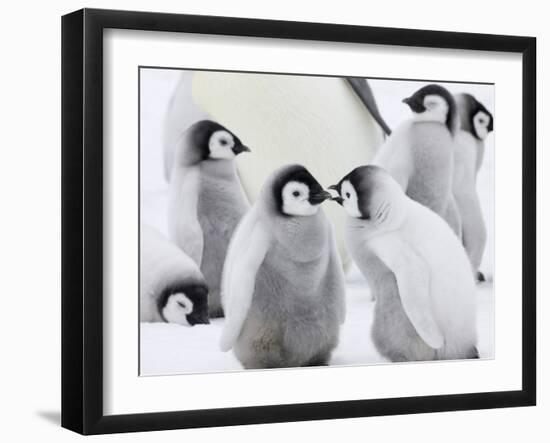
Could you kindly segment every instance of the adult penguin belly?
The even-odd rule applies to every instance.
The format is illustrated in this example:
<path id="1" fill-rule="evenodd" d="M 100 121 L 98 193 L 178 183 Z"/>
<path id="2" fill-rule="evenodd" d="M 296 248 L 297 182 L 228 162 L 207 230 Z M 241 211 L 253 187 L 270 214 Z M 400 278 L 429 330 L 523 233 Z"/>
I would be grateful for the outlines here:
<path id="1" fill-rule="evenodd" d="M 240 178 L 251 201 L 255 201 L 265 179 L 274 169 L 290 162 L 303 164 L 325 186 L 335 182 L 353 168 L 370 162 L 383 140 L 383 132 L 346 80 L 342 78 L 235 73 L 195 72 L 192 82 L 192 97 L 196 105 L 214 119 L 237 133 L 253 151 L 252 155 L 238 160 Z M 334 225 L 339 250 L 345 264 L 350 263 L 343 239 L 343 227 L 345 215 L 336 205 L 327 205 L 324 209 Z"/>

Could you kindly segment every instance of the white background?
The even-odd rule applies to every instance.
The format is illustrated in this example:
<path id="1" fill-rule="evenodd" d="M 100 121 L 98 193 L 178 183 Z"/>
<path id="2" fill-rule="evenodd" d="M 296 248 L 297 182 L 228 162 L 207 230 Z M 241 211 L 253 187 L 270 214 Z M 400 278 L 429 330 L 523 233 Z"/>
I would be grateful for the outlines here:
<path id="1" fill-rule="evenodd" d="M 58 427 L 60 374 L 60 15 L 81 7 L 83 2 L 4 4 L 2 33 L 1 108 L 2 117 L 0 174 L 3 209 L 1 237 L 3 297 L 4 303 L 1 323 L 2 351 L 0 378 L 2 426 L 0 433 L 6 441 L 24 441 L 38 438 L 42 441 L 71 441 L 81 438 Z M 102 2 L 89 0 L 86 6 L 240 16 L 478 32 L 535 35 L 539 37 L 539 148 L 541 152 L 543 125 L 550 117 L 542 112 L 542 102 L 549 103 L 548 90 L 543 90 L 542 79 L 550 74 L 548 53 L 550 33 L 542 3 L 525 1 L 509 9 L 494 4 L 465 0 L 446 8 L 439 1 L 414 2 L 398 1 L 377 4 L 376 10 L 364 2 L 341 1 L 325 5 L 303 1 L 254 2 L 236 1 L 204 1 L 185 4 L 185 9 L 175 9 L 171 2 L 157 0 L 154 4 L 139 0 Z M 524 440 L 529 441 L 546 441 L 549 433 L 550 390 L 544 376 L 548 371 L 548 351 L 543 352 L 550 334 L 548 324 L 540 324 L 539 332 L 539 406 L 535 408 L 464 412 L 241 427 L 236 428 L 163 432 L 151 434 L 107 436 L 95 440 L 148 441 L 179 441 L 186 439 L 208 441 L 270 441 L 312 439 L 327 441 L 346 438 L 393 441 L 461 441 L 489 439 L 501 442 Z M 545 319 L 547 302 L 539 302 L 539 319 Z M 547 206 L 541 208 L 540 227 L 547 223 Z M 546 157 L 539 160 L 539 189 L 546 195 L 542 187 L 542 165 Z M 538 243 L 549 248 L 548 235 L 541 235 Z M 546 283 L 541 280 L 540 294 L 545 293 Z M 545 262 L 541 260 L 538 271 L 544 270 Z"/>

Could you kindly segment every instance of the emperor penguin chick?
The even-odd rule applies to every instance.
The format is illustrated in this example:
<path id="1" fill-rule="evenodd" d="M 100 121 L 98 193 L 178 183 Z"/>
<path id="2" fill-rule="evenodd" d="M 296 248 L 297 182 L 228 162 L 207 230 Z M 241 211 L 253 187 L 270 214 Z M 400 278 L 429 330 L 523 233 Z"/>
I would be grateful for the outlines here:
<path id="1" fill-rule="evenodd" d="M 455 100 L 446 88 L 432 83 L 420 89 L 411 96 L 402 101 L 410 107 L 413 117 L 399 125 L 381 147 L 372 163 L 382 167 L 392 175 L 409 197 L 434 211 L 446 220 L 458 236 L 462 235 L 460 219 L 452 191 L 454 135 L 458 124 Z"/>
<path id="2" fill-rule="evenodd" d="M 208 290 L 203 277 L 198 267 L 193 260 L 156 230 L 150 226 L 142 225 L 140 239 L 140 322 L 167 322 L 190 326 L 209 323 L 208 310 Z"/>
<path id="3" fill-rule="evenodd" d="M 431 210 L 406 196 L 397 182 L 383 169 L 372 165 L 356 168 L 333 187 L 340 195 L 336 198 L 347 212 L 346 243 L 354 260 L 375 292 L 376 303 L 371 333 L 375 346 L 382 355 L 392 361 L 478 358 L 477 347 L 475 285 L 467 256 L 459 240 L 445 221 Z"/>
<path id="4" fill-rule="evenodd" d="M 345 315 L 345 286 L 342 266 L 335 242 L 331 224 L 320 207 L 321 202 L 331 197 L 302 165 L 289 165 L 279 169 L 270 176 L 263 187 L 259 198 L 241 222 L 232 239 L 224 267 L 222 301 L 226 318 L 221 340 L 221 349 L 227 351 L 233 348 L 235 355 L 245 368 L 270 368 L 327 365 L 338 340 L 340 327 Z"/>
<path id="5" fill-rule="evenodd" d="M 487 233 L 476 185 L 477 174 L 482 164 L 485 148 L 485 139 L 493 129 L 493 116 L 476 98 L 469 94 L 463 93 L 455 95 L 460 122 L 460 127 L 455 138 L 453 186 L 453 192 L 462 223 L 462 241 L 470 260 L 474 273 L 479 281 L 483 281 L 484 277 L 479 269 L 485 248 Z"/>
<path id="6" fill-rule="evenodd" d="M 235 159 L 238 154 L 249 150 L 238 137 L 219 124 L 208 120 L 203 120 L 192 125 L 181 137 L 176 147 L 175 159 L 170 177 L 170 195 L 168 221 L 170 238 L 199 265 L 209 288 L 209 309 L 210 317 L 219 317 L 223 315 L 220 299 L 220 287 L 223 264 L 231 236 L 238 223 L 250 206 L 237 173 Z"/>

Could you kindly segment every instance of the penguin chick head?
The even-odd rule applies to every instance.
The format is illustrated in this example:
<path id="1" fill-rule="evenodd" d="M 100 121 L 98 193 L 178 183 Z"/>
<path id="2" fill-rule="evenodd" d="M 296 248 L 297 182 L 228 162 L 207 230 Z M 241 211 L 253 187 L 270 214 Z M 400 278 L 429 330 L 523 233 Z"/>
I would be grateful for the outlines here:
<path id="1" fill-rule="evenodd" d="M 403 99 L 403 103 L 407 104 L 414 114 L 414 121 L 437 122 L 445 124 L 451 133 L 455 133 L 456 117 L 456 104 L 454 98 L 446 88 L 436 84 L 430 84 L 418 90 L 411 96 Z"/>
<path id="2" fill-rule="evenodd" d="M 182 285 L 178 285 L 165 289 L 159 299 L 159 311 L 163 319 L 167 322 L 190 326 L 197 324 L 209 324 L 208 307 L 208 290 L 205 284 L 199 284 Z"/>
<path id="3" fill-rule="evenodd" d="M 481 141 L 485 140 L 489 133 L 493 131 L 493 116 L 482 103 L 479 102 L 472 94 L 462 93 L 455 95 L 460 121 L 461 129 L 468 132 Z"/>
<path id="4" fill-rule="evenodd" d="M 290 165 L 280 170 L 273 183 L 273 196 L 279 213 L 284 216 L 309 216 L 314 215 L 318 212 L 320 204 L 324 201 L 331 198 L 331 194 L 324 190 L 318 182 L 304 166 L 300 165 Z"/>
<path id="5" fill-rule="evenodd" d="M 188 150 L 184 155 L 189 158 L 184 159 L 186 164 L 191 164 L 210 159 L 214 160 L 233 159 L 242 152 L 250 152 L 249 148 L 243 144 L 237 136 L 221 125 L 213 121 L 207 120 L 202 120 L 192 125 L 186 132 L 186 143 Z"/>
<path id="6" fill-rule="evenodd" d="M 330 186 L 329 189 L 336 191 L 339 196 L 331 198 L 342 205 L 350 217 L 361 220 L 373 227 L 385 229 L 390 229 L 400 224 L 404 214 L 404 208 L 407 198 L 398 183 L 393 179 L 389 173 L 382 168 L 373 165 L 359 166 L 342 178 L 338 184 Z"/>

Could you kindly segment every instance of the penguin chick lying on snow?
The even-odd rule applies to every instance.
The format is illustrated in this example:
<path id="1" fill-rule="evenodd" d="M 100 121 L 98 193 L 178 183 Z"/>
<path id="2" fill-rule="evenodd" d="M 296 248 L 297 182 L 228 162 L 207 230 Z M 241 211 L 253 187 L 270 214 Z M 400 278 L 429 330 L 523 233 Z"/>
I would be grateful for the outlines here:
<path id="1" fill-rule="evenodd" d="M 338 342 L 340 326 L 345 316 L 344 300 L 345 290 L 344 276 L 331 225 L 319 204 L 331 197 L 302 165 L 289 165 L 281 168 L 272 174 L 264 185 L 259 198 L 240 223 L 231 241 L 224 267 L 222 286 L 222 301 L 226 318 L 221 340 L 221 349 L 227 351 L 233 348 L 235 355 L 245 368 L 272 368 L 323 365 L 328 364 L 332 352 Z"/>
<path id="2" fill-rule="evenodd" d="M 141 228 L 140 247 L 140 321 L 145 322 L 167 322 L 190 326 L 209 323 L 208 310 L 208 289 L 200 271 L 195 263 L 183 252 L 152 227 L 143 224 Z"/>
<path id="3" fill-rule="evenodd" d="M 444 220 L 428 208 L 407 197 L 396 181 L 382 168 L 371 165 L 356 168 L 332 187 L 340 195 L 335 198 L 347 211 L 346 242 L 353 258 L 375 293 L 376 302 L 371 333 L 375 345 L 379 352 L 392 361 L 477 358 L 476 297 L 474 281 L 467 255 L 459 240 Z"/>

